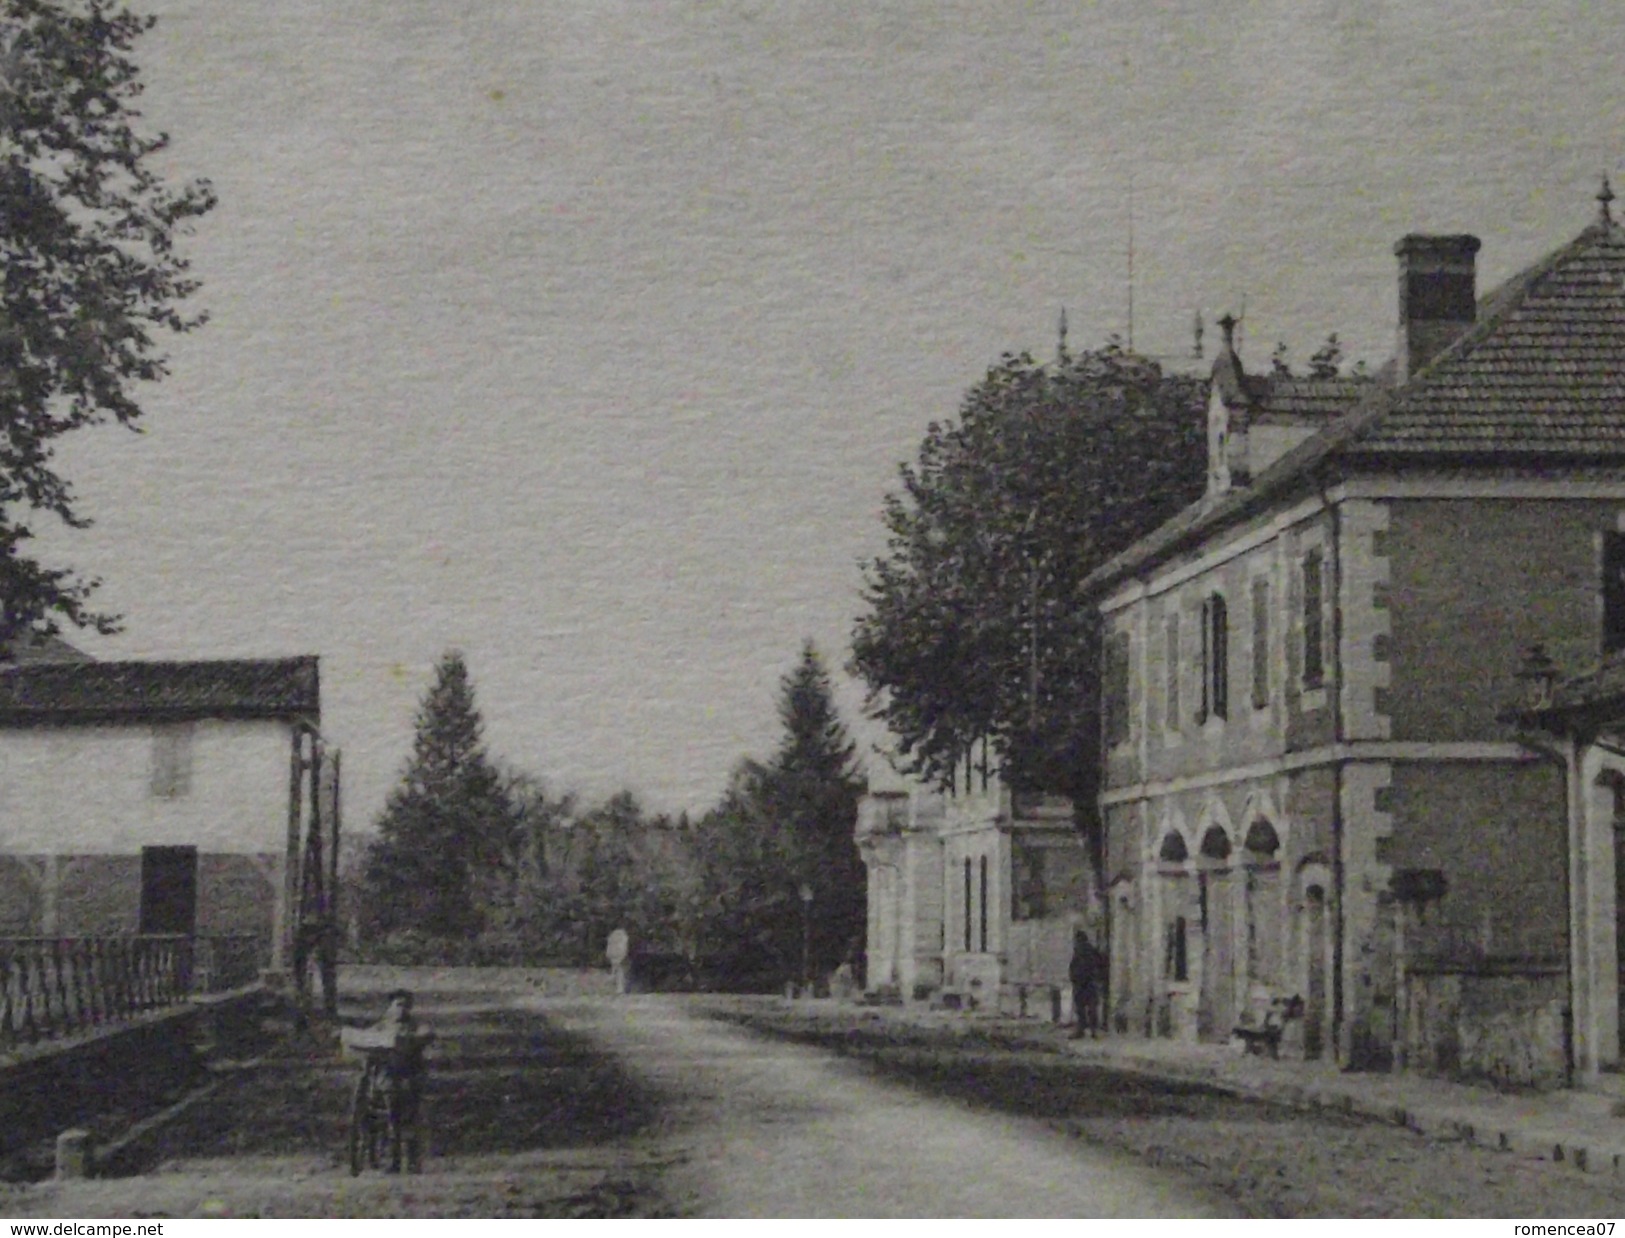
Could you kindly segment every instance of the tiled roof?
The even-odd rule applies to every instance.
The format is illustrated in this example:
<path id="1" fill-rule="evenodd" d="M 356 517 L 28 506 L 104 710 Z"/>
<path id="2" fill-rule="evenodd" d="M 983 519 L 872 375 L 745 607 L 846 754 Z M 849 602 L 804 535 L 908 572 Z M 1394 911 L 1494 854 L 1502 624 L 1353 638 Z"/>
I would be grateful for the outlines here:
<path id="1" fill-rule="evenodd" d="M 9 648 L 0 648 L 0 668 L 7 662 L 22 665 L 44 662 L 83 662 L 93 660 L 91 656 L 57 636 L 28 634 L 16 639 Z"/>
<path id="2" fill-rule="evenodd" d="M 284 659 L 196 661 L 42 662 L 0 669 L 0 725 L 86 721 L 175 721 L 210 717 L 276 719 L 307 717 L 317 722 L 320 708 L 318 658 L 308 656 Z"/>
<path id="3" fill-rule="evenodd" d="M 1625 228 L 1600 221 L 1481 300 L 1477 324 L 1397 391 L 1378 381 L 1353 386 L 1353 408 L 1255 476 L 1250 485 L 1201 499 L 1087 577 L 1079 590 L 1089 596 L 1237 518 L 1257 511 L 1282 492 L 1303 484 L 1322 464 L 1362 459 L 1397 463 L 1403 460 L 1625 462 Z M 1283 400 L 1301 398 L 1280 379 Z"/>
<path id="4" fill-rule="evenodd" d="M 1322 379 L 1271 377 L 1263 387 L 1253 415 L 1265 417 L 1276 415 L 1294 418 L 1323 418 L 1329 421 L 1350 412 L 1373 384 L 1370 379 Z"/>
<path id="5" fill-rule="evenodd" d="M 1397 395 L 1392 409 L 1362 440 L 1358 450 L 1379 453 L 1482 453 L 1600 458 L 1625 456 L 1625 229 L 1599 223 L 1486 299 L 1486 313 L 1478 325 Z"/>

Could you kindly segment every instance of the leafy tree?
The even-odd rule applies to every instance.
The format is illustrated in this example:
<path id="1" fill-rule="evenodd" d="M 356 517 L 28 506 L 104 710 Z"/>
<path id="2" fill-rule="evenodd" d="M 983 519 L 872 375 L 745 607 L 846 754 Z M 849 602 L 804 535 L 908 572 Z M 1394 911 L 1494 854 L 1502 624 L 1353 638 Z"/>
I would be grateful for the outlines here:
<path id="1" fill-rule="evenodd" d="M 90 607 L 97 582 L 30 556 L 29 512 L 46 512 L 73 528 L 87 527 L 70 484 L 52 466 L 53 443 L 71 430 L 111 420 L 134 428 L 141 416 L 134 386 L 160 379 L 169 371 L 156 336 L 192 330 L 205 320 L 180 308 L 199 288 L 175 243 L 217 201 L 206 180 L 168 187 L 152 164 L 168 144 L 167 135 L 141 133 L 136 101 L 144 89 L 131 50 L 155 21 L 111 0 L 5 0 L 0 19 L 0 245 L 5 257 L 0 293 L 0 642 L 8 642 L 27 629 L 56 633 L 61 621 L 106 632 L 117 630 L 118 618 Z"/>
<path id="2" fill-rule="evenodd" d="M 1026 355 L 1007 355 L 965 397 L 956 422 L 930 425 L 916 462 L 901 468 L 902 489 L 885 498 L 888 551 L 865 566 L 865 612 L 854 626 L 851 668 L 870 688 L 869 709 L 898 739 L 897 763 L 904 771 L 944 785 L 989 746 L 1015 787 L 1068 794 L 1084 809 L 1091 805 L 1098 775 L 1098 617 L 1075 594 L 1087 573 L 1201 494 L 1204 476 L 1204 383 L 1174 376 L 1113 343 L 1042 367 Z"/>
<path id="3" fill-rule="evenodd" d="M 700 896 L 694 935 L 701 962 L 713 981 L 727 988 L 772 990 L 801 973 L 801 907 L 797 893 L 805 858 L 788 824 L 764 815 L 754 791 L 762 767 L 746 760 L 737 767 L 722 801 L 696 824 L 693 843 Z"/>
<path id="4" fill-rule="evenodd" d="M 417 715 L 413 752 L 401 781 L 389 797 L 378 823 L 378 838 L 368 854 L 365 879 L 370 926 L 380 934 L 408 930 L 435 938 L 465 940 L 477 935 L 482 925 L 479 891 L 481 880 L 514 861 L 519 822 L 500 775 L 484 748 L 480 717 L 464 656 L 452 650 L 443 656 Z"/>

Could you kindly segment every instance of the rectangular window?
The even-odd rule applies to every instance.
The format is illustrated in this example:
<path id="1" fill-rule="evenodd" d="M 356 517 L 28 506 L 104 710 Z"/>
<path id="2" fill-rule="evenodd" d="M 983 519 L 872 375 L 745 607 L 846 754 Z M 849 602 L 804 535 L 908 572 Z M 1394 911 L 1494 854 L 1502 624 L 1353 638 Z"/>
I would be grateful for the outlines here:
<path id="1" fill-rule="evenodd" d="M 1202 629 L 1202 699 L 1197 721 L 1204 722 L 1210 716 L 1222 719 L 1227 716 L 1228 680 L 1228 623 L 1226 602 L 1222 595 L 1214 593 L 1204 602 Z"/>
<path id="2" fill-rule="evenodd" d="M 1324 674 L 1323 608 L 1323 558 L 1320 550 L 1313 550 L 1305 556 L 1302 563 L 1303 587 L 1303 661 L 1302 676 L 1305 686 L 1318 687 L 1323 683 Z"/>
<path id="3" fill-rule="evenodd" d="M 972 947 L 973 883 L 971 859 L 967 857 L 963 862 L 964 884 L 963 894 L 964 922 L 964 951 L 969 952 Z"/>
<path id="4" fill-rule="evenodd" d="M 1130 735 L 1129 702 L 1129 639 L 1127 633 L 1116 633 L 1107 638 L 1104 650 L 1103 684 L 1105 737 L 1108 746 L 1124 743 Z"/>
<path id="5" fill-rule="evenodd" d="M 177 799 L 187 796 L 191 789 L 194 727 L 189 724 L 154 727 L 152 733 L 152 756 L 150 792 L 154 798 Z"/>
<path id="6" fill-rule="evenodd" d="M 1269 611 L 1270 592 L 1267 578 L 1257 578 L 1252 583 L 1252 703 L 1254 708 L 1260 710 L 1267 708 L 1270 700 L 1270 634 Z"/>
<path id="7" fill-rule="evenodd" d="M 988 857 L 984 855 L 979 858 L 979 947 L 981 952 L 986 953 L 988 949 Z"/>
<path id="8" fill-rule="evenodd" d="M 1181 661 L 1179 615 L 1175 613 L 1168 616 L 1166 623 L 1166 661 L 1165 665 L 1166 689 L 1166 728 L 1173 733 L 1180 729 L 1180 695 Z"/>
<path id="9" fill-rule="evenodd" d="M 1044 864 L 1044 849 L 1012 839 L 1012 884 L 1013 902 L 1011 919 L 1015 921 L 1039 920 L 1048 914 Z"/>
<path id="10" fill-rule="evenodd" d="M 1605 532 L 1603 536 L 1602 559 L 1602 599 L 1603 605 L 1602 652 L 1609 653 L 1625 648 L 1625 533 Z"/>
<path id="11" fill-rule="evenodd" d="M 1210 647 L 1211 625 L 1209 600 L 1203 600 L 1199 625 L 1200 650 L 1198 670 L 1199 698 L 1194 720 L 1199 724 L 1205 723 L 1209 714 L 1210 702 L 1209 668 L 1211 655 Z"/>
<path id="12" fill-rule="evenodd" d="M 1187 944 L 1187 922 L 1184 916 L 1174 918 L 1170 925 L 1166 946 L 1164 973 L 1167 978 L 1176 982 L 1186 982 L 1189 978 Z"/>

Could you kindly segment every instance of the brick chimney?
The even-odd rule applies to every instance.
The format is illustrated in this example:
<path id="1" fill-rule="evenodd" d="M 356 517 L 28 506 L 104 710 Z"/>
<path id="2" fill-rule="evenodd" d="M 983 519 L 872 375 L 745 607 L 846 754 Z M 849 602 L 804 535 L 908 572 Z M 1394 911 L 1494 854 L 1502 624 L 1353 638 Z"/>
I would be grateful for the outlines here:
<path id="1" fill-rule="evenodd" d="M 1396 381 L 1403 385 L 1474 324 L 1476 313 L 1476 255 L 1482 243 L 1472 235 L 1433 236 L 1412 234 L 1404 237 L 1394 248 L 1399 261 L 1399 312 Z"/>

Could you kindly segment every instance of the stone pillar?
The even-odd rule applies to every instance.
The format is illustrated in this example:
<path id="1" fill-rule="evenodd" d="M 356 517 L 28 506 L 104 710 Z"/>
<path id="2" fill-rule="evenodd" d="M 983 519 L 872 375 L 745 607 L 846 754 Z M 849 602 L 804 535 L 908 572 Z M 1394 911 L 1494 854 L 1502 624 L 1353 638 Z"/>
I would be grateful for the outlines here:
<path id="1" fill-rule="evenodd" d="M 89 1134 L 86 1130 L 75 1128 L 63 1132 L 57 1137 L 55 1159 L 55 1178 L 60 1181 L 82 1179 L 89 1176 L 90 1149 Z"/>

